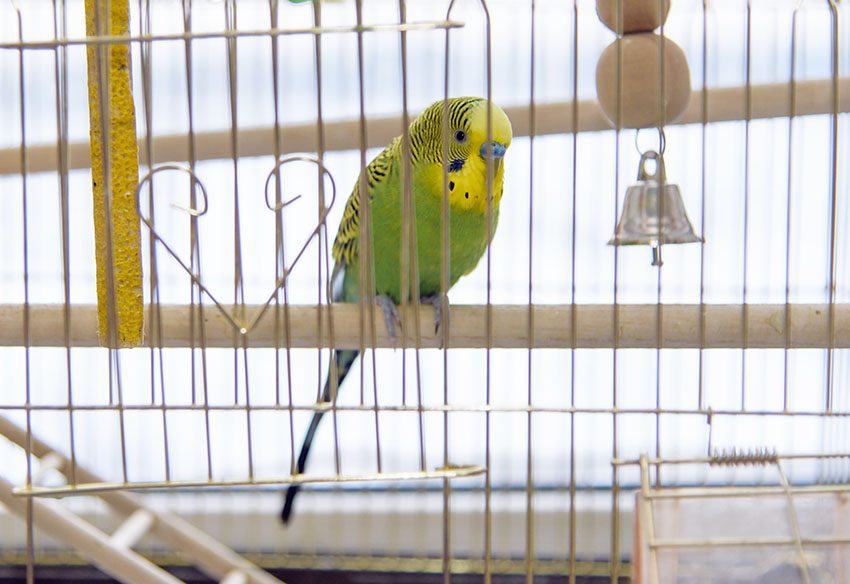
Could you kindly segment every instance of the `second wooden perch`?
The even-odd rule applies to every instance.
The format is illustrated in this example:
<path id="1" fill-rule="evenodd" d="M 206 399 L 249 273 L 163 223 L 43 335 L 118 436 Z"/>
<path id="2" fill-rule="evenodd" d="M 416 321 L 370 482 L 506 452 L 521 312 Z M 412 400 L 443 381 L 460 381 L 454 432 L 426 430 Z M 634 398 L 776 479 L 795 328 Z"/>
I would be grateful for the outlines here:
<path id="1" fill-rule="evenodd" d="M 800 304 L 786 305 L 738 305 L 651 305 L 495 305 L 491 307 L 492 348 L 743 348 L 746 332 L 747 348 L 850 348 L 850 304 Z M 338 348 L 358 348 L 360 343 L 360 307 L 356 304 L 337 304 L 330 306 L 297 305 L 289 307 L 291 347 L 330 347 L 328 317 L 334 318 L 334 345 Z M 161 321 L 162 339 L 153 339 L 155 345 L 166 347 L 242 347 L 242 339 L 222 313 L 213 306 L 204 306 L 205 338 L 192 338 L 190 324 L 191 307 L 187 305 L 163 305 L 146 308 L 146 319 L 155 316 Z M 451 307 L 448 348 L 484 348 L 488 346 L 488 306 L 456 305 Z M 63 304 L 50 305 L 29 305 L 31 346 L 63 346 Z M 273 306 L 269 308 L 244 339 L 247 347 L 283 347 L 285 337 L 283 308 L 276 329 Z M 71 346 L 98 346 L 96 308 L 91 305 L 73 305 L 71 309 Z M 21 305 L 0 305 L 0 346 L 21 346 L 23 342 Z M 420 311 L 421 348 L 440 347 L 440 337 L 433 333 L 433 307 L 421 306 Z M 376 308 L 376 347 L 392 347 L 380 317 L 380 309 Z M 409 319 L 404 318 L 405 347 L 417 346 Z M 529 337 L 529 315 L 532 309 L 534 327 Z M 364 336 L 367 347 L 372 345 L 367 327 Z M 244 312 L 251 315 L 258 307 L 249 305 Z M 657 336 L 659 318 L 661 337 Z M 790 322 L 790 331 L 786 331 L 786 322 Z M 200 316 L 196 305 L 196 320 Z"/>

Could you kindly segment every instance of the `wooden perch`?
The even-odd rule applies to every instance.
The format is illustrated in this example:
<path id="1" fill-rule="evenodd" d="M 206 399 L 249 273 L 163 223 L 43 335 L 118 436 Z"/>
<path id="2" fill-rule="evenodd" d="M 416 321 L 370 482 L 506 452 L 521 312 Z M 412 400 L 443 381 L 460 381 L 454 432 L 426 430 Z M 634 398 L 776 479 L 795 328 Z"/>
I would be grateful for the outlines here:
<path id="1" fill-rule="evenodd" d="M 790 83 L 773 83 L 752 86 L 752 119 L 783 117 L 791 116 Z M 711 88 L 707 92 L 707 123 L 742 120 L 746 117 L 746 87 Z M 832 114 L 832 79 L 796 82 L 796 115 Z M 536 122 L 535 135 L 567 134 L 573 131 L 572 102 L 536 103 Z M 283 155 L 298 152 L 315 152 L 317 148 L 317 131 L 314 122 L 281 126 L 280 133 Z M 324 130 L 326 152 L 359 149 L 359 119 L 325 123 Z M 270 155 L 274 152 L 273 127 L 237 130 L 238 150 L 241 157 Z M 195 134 L 197 160 L 223 159 L 231 157 L 231 133 L 227 130 Z M 187 134 L 158 136 L 153 137 L 154 164 L 188 160 L 189 146 Z M 370 117 L 367 121 L 368 148 L 383 147 L 402 132 L 401 116 Z M 577 131 L 582 132 L 611 130 L 611 126 L 595 99 L 578 101 Z M 57 167 L 57 144 L 43 145 L 27 145 L 28 172 L 56 171 Z M 514 136 L 528 136 L 531 131 L 530 107 L 525 104 L 503 108 L 512 122 Z M 88 141 L 71 143 L 69 147 L 70 169 L 91 168 Z M 702 91 L 694 90 L 684 115 L 675 125 L 702 123 Z M 0 175 L 20 173 L 20 150 L 16 148 L 0 149 Z M 838 78 L 840 100 L 838 106 L 838 112 L 850 112 L 850 77 Z M 145 139 L 139 140 L 141 164 L 147 164 Z M 411 119 L 419 112 L 410 112 Z"/>
<path id="2" fill-rule="evenodd" d="M 700 332 L 700 305 L 532 305 L 534 331 L 529 339 L 529 307 L 522 305 L 492 305 L 491 347 L 496 348 L 690 348 L 742 348 L 745 336 L 743 305 L 703 305 L 704 341 Z M 747 305 L 747 348 L 850 348 L 850 304 L 797 304 L 788 306 L 791 326 L 790 335 L 786 335 L 786 304 Z M 163 305 L 153 308 L 160 326 L 151 321 L 152 307 L 146 306 L 147 335 L 161 329 L 162 339 L 153 339 L 154 346 L 173 347 L 241 347 L 282 347 L 286 338 L 282 306 L 276 328 L 273 305 L 269 307 L 244 338 L 217 307 L 205 304 L 203 311 L 206 335 L 205 339 L 190 334 L 190 307 L 185 305 Z M 297 305 L 289 307 L 291 347 L 325 347 L 330 346 L 328 316 L 333 316 L 336 348 L 358 348 L 360 344 L 360 306 L 356 304 L 337 304 L 332 306 Z M 455 348 L 482 348 L 488 345 L 487 306 L 454 304 L 451 308 L 448 346 Z M 31 346 L 64 346 L 64 305 L 29 305 Z M 70 311 L 70 345 L 77 347 L 98 347 L 96 308 L 92 305 L 72 305 Z M 24 340 L 23 305 L 0 305 L 0 346 L 21 346 Z M 420 310 L 421 347 L 440 347 L 440 337 L 433 333 L 433 307 L 423 305 Z M 392 347 L 382 320 L 380 308 L 374 310 L 377 335 L 375 347 Z M 407 347 L 416 346 L 411 321 L 404 319 Z M 249 320 L 261 307 L 246 305 L 244 313 Z M 576 317 L 575 340 L 573 344 L 571 319 L 574 312 Z M 366 346 L 372 346 L 367 325 L 364 336 Z M 658 318 L 662 320 L 661 339 L 657 338 Z M 834 319 L 833 340 L 830 339 L 830 319 Z"/>

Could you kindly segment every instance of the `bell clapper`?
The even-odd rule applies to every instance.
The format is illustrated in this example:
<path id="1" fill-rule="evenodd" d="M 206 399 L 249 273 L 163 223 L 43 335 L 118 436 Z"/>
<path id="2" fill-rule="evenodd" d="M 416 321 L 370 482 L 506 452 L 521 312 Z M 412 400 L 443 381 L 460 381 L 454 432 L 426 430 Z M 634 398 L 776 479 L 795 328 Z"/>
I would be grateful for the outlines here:
<path id="1" fill-rule="evenodd" d="M 663 264 L 661 257 L 661 244 L 657 241 L 650 242 L 652 254 L 652 266 L 662 266 Z"/>

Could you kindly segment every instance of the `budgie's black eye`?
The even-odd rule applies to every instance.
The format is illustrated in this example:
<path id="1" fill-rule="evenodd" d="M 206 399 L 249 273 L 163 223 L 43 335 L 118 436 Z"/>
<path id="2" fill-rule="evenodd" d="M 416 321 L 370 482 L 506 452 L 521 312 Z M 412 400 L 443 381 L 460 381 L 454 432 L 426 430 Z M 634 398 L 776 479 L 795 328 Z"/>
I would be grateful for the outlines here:
<path id="1" fill-rule="evenodd" d="M 466 141 L 467 137 L 467 135 L 465 131 L 461 130 L 457 130 L 454 134 L 454 138 L 456 142 L 462 143 Z"/>

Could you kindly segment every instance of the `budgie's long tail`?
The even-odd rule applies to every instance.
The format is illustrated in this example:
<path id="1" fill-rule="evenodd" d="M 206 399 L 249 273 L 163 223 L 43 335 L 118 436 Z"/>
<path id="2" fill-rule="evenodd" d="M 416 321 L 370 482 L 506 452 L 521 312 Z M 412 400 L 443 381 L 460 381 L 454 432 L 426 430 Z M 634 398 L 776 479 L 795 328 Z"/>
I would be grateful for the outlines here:
<path id="1" fill-rule="evenodd" d="M 310 451 L 316 430 L 325 412 L 317 410 L 314 414 L 302 444 L 297 464 L 297 470 L 299 474 L 304 472 L 306 461 Z M 357 350 L 340 350 L 335 352 L 335 356 L 337 372 L 337 388 L 341 387 L 342 383 L 359 353 Z M 295 496 L 300 489 L 299 485 L 293 484 L 288 488 L 281 514 L 282 522 L 287 523 L 290 517 Z M 325 383 L 321 397 L 322 401 L 327 402 L 331 400 L 330 390 L 331 390 L 329 376 Z"/>

